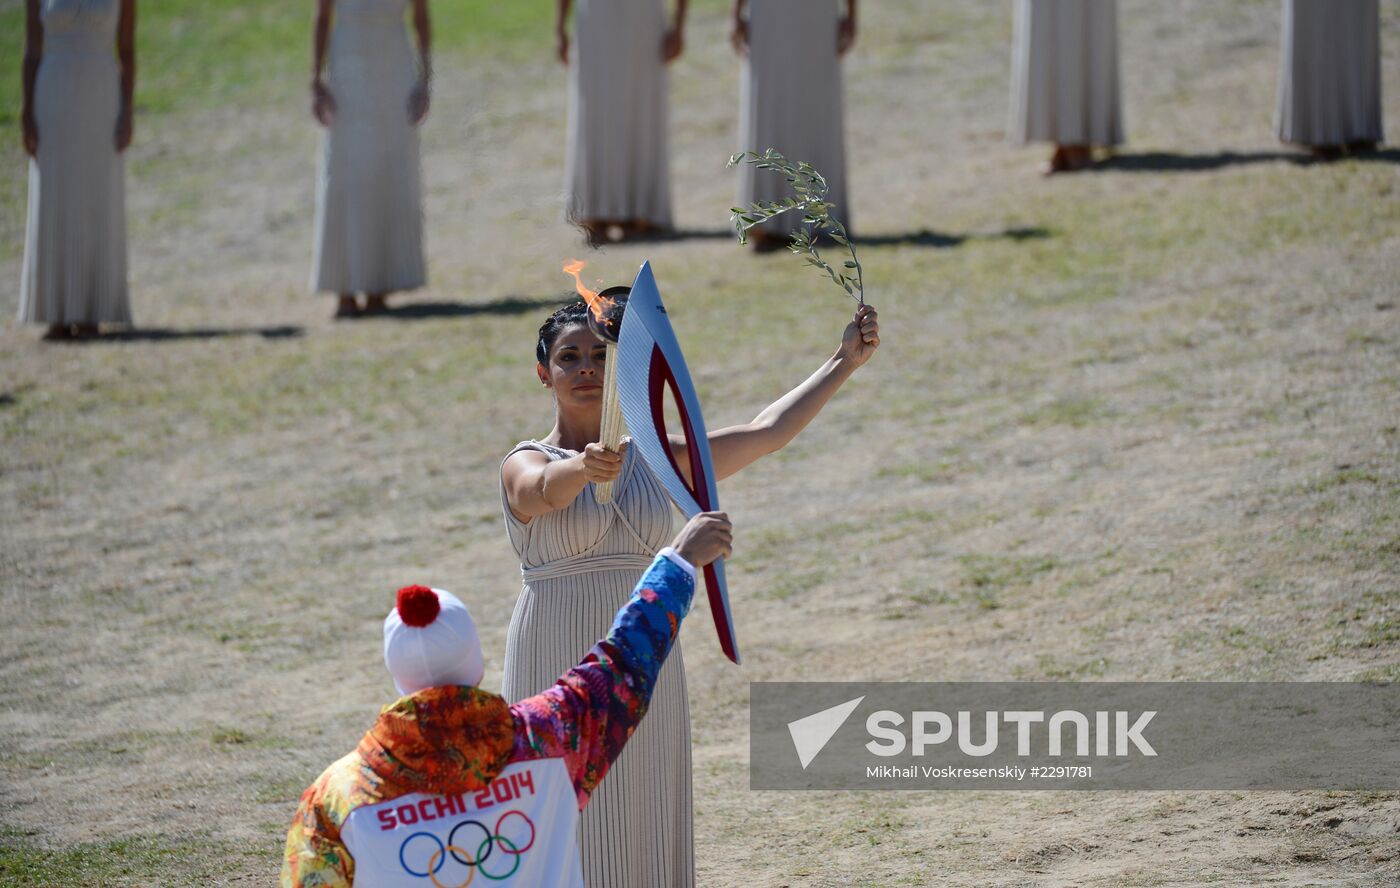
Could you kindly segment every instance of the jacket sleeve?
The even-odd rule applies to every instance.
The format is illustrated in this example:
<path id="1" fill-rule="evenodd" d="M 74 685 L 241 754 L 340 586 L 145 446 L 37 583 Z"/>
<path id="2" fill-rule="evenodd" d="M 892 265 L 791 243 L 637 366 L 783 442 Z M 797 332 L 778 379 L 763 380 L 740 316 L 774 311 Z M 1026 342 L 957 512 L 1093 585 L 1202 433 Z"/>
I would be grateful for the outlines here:
<path id="1" fill-rule="evenodd" d="M 341 841 L 339 832 L 326 816 L 320 801 L 321 784 L 319 780 L 303 794 L 287 836 L 280 882 L 281 888 L 352 888 L 354 865 L 347 848 Z"/>
<path id="2" fill-rule="evenodd" d="M 547 691 L 511 705 L 517 731 L 513 760 L 562 757 L 573 782 L 582 809 L 647 710 L 656 681 L 691 603 L 695 582 L 690 573 L 661 554 L 642 577 L 628 603 L 620 610 L 608 635 Z"/>

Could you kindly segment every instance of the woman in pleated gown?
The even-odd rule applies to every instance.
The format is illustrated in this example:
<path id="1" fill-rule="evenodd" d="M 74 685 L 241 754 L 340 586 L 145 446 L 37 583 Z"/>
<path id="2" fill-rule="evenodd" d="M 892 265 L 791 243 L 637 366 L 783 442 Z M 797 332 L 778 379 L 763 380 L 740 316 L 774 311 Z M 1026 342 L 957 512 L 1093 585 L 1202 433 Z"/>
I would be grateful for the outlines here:
<path id="1" fill-rule="evenodd" d="M 1369 151 L 1384 141 L 1381 94 L 1379 6 L 1377 0 L 1284 0 L 1276 132 L 1281 141 L 1305 146 L 1321 157 L 1333 157 L 1347 151 Z"/>
<path id="2" fill-rule="evenodd" d="M 132 141 L 135 68 L 135 0 L 26 0 L 26 44 L 22 71 L 23 101 L 21 113 L 24 147 L 30 156 L 28 208 L 18 315 L 20 322 L 47 324 L 46 340 L 96 335 L 102 322 L 129 324 L 123 154 Z"/>
<path id="3" fill-rule="evenodd" d="M 623 239 L 673 228 L 670 174 L 668 65 L 682 53 L 687 0 L 676 0 L 674 16 L 668 24 L 663 0 L 556 0 L 557 58 L 570 69 L 565 180 L 565 212 L 595 246 L 619 237 Z M 573 38 L 569 32 L 569 14 L 573 9 Z"/>
<path id="4" fill-rule="evenodd" d="M 430 23 L 427 0 L 318 0 L 313 41 L 312 114 L 324 128 L 317 190 L 312 289 L 339 294 L 336 318 L 384 312 L 389 293 L 415 289 L 427 283 L 423 244 L 418 126 L 428 113 L 431 72 Z M 405 15 L 410 6 L 417 38 L 416 59 L 407 34 Z M 367 297 L 362 309 L 356 293 Z"/>
<path id="5" fill-rule="evenodd" d="M 557 311 L 541 328 L 536 347 L 537 377 L 554 396 L 555 427 L 544 438 L 522 442 L 505 456 L 501 470 L 502 504 L 509 541 L 521 559 L 523 586 L 508 630 L 503 693 L 509 701 L 534 694 L 553 683 L 588 637 L 604 632 L 656 551 L 670 539 L 674 507 L 636 450 L 626 446 L 617 455 L 598 445 L 605 349 L 586 325 L 586 308 L 580 301 Z M 662 671 L 647 716 L 580 818 L 580 840 L 586 885 L 607 888 L 687 888 L 694 885 L 690 725 L 682 651 L 678 644 Z M 715 474 L 722 479 L 785 445 L 809 423 L 854 370 L 868 360 L 880 343 L 875 309 L 865 305 L 846 328 L 837 351 L 815 373 L 748 423 L 710 433 Z M 593 491 L 600 482 L 614 482 L 612 502 L 600 505 Z M 673 439 L 672 448 L 679 466 L 688 466 L 684 440 Z"/>
<path id="6" fill-rule="evenodd" d="M 1085 169 L 1093 164 L 1093 147 L 1109 147 L 1124 141 L 1120 88 L 1116 0 L 1018 0 L 1016 7 L 1011 85 L 1010 137 L 1016 143 L 1047 142 L 1054 144 L 1052 156 L 1042 169 L 1047 174 Z"/>
<path id="7" fill-rule="evenodd" d="M 809 162 L 828 182 L 827 200 L 848 230 L 852 229 L 847 187 L 842 78 L 839 60 L 855 42 L 857 0 L 749 0 L 734 0 L 732 38 L 736 50 L 744 59 L 741 79 L 739 150 L 762 152 L 772 147 L 789 159 Z M 780 177 L 747 164 L 740 165 L 739 206 L 746 207 L 757 201 L 775 201 L 792 195 L 791 187 Z M 780 248 L 801 222 L 795 213 L 785 213 L 749 231 L 749 239 L 758 251 Z"/>

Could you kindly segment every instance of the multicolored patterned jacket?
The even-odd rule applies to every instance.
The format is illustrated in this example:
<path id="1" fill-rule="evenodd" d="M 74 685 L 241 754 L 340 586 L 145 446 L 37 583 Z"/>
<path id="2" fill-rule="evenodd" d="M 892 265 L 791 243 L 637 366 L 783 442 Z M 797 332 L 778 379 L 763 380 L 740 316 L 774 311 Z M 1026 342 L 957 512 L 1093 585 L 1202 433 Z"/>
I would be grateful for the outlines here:
<path id="1" fill-rule="evenodd" d="M 387 706 L 354 751 L 333 764 L 304 792 L 287 838 L 281 878 L 283 888 L 467 885 L 482 874 L 482 885 L 583 888 L 576 836 L 578 815 L 646 712 L 655 682 L 692 601 L 694 574 L 662 554 L 649 567 L 606 637 L 548 690 L 514 704 L 476 687 L 430 687 Z"/>

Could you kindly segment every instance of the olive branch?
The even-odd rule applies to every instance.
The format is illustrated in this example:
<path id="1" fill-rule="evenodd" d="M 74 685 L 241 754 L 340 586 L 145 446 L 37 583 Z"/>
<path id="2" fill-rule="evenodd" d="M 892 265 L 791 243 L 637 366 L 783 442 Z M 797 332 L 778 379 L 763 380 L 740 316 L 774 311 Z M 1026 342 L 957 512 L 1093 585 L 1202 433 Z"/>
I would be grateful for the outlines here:
<path id="1" fill-rule="evenodd" d="M 823 271 L 852 298 L 864 305 L 862 267 L 844 225 L 829 213 L 833 205 L 825 201 L 829 186 L 819 171 L 805 161 L 793 162 L 771 148 L 761 154 L 754 152 L 743 152 L 730 156 L 728 168 L 746 162 L 760 169 L 780 172 L 792 187 L 795 195 L 776 201 L 758 201 L 747 209 L 731 208 L 731 219 L 741 244 L 747 243 L 747 231 L 786 212 L 803 211 L 803 224 L 794 234 L 789 248 L 796 255 L 805 255 L 806 263 Z M 824 259 L 818 250 L 816 242 L 823 234 L 850 253 L 840 272 Z"/>

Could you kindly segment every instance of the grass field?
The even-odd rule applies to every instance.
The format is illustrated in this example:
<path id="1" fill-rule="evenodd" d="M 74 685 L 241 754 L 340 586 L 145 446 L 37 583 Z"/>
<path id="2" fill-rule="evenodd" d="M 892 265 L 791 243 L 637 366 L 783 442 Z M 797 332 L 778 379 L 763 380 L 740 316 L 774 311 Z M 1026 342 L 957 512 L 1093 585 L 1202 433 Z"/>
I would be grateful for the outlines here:
<path id="1" fill-rule="evenodd" d="M 1095 173 L 1045 182 L 1033 173 L 1043 151 L 1004 143 L 1010 23 L 1006 4 L 894 0 L 865 7 L 859 45 L 846 64 L 854 223 L 885 338 L 881 351 L 796 443 L 720 487 L 738 529 L 730 582 L 747 661 L 739 670 L 720 658 L 702 606 L 685 635 L 695 742 L 697 856 L 703 885 L 1391 885 L 1400 877 L 1400 796 L 1383 793 L 751 793 L 747 787 L 747 682 L 820 677 L 891 680 L 1400 680 L 1400 152 L 1308 165 L 1270 137 L 1279 11 L 1275 1 L 1120 3 L 1129 145 Z M 356 740 L 392 692 L 379 660 L 379 624 L 393 588 L 416 581 L 453 589 L 474 608 L 495 688 L 518 580 L 498 511 L 497 463 L 515 441 L 547 432 L 551 410 L 531 371 L 534 329 L 566 287 L 558 266 L 584 248 L 559 219 L 565 76 L 551 60 L 548 4 L 436 3 L 439 76 L 423 143 L 431 285 L 386 319 L 334 325 L 328 298 L 307 295 L 316 132 L 305 106 L 309 4 L 166 2 L 143 5 L 138 138 L 127 160 L 135 333 L 86 346 L 46 347 L 10 320 L 0 326 L 0 503 L 0 883 L 28 886 L 268 884 L 299 790 Z M 851 304 L 793 258 L 748 256 L 723 234 L 734 183 L 721 172 L 735 138 L 737 77 L 720 2 L 699 3 L 672 84 L 679 240 L 589 253 L 590 275 L 621 281 L 651 258 L 714 425 L 748 419 L 834 349 Z M 15 123 L 18 73 L 0 86 L 0 114 L 14 135 L 0 151 L 0 315 L 14 317 L 26 186 Z M 1382 4 L 1386 119 L 1400 127 L 1400 6 Z M 19 3 L 0 0 L 0 54 L 17 73 Z"/>

